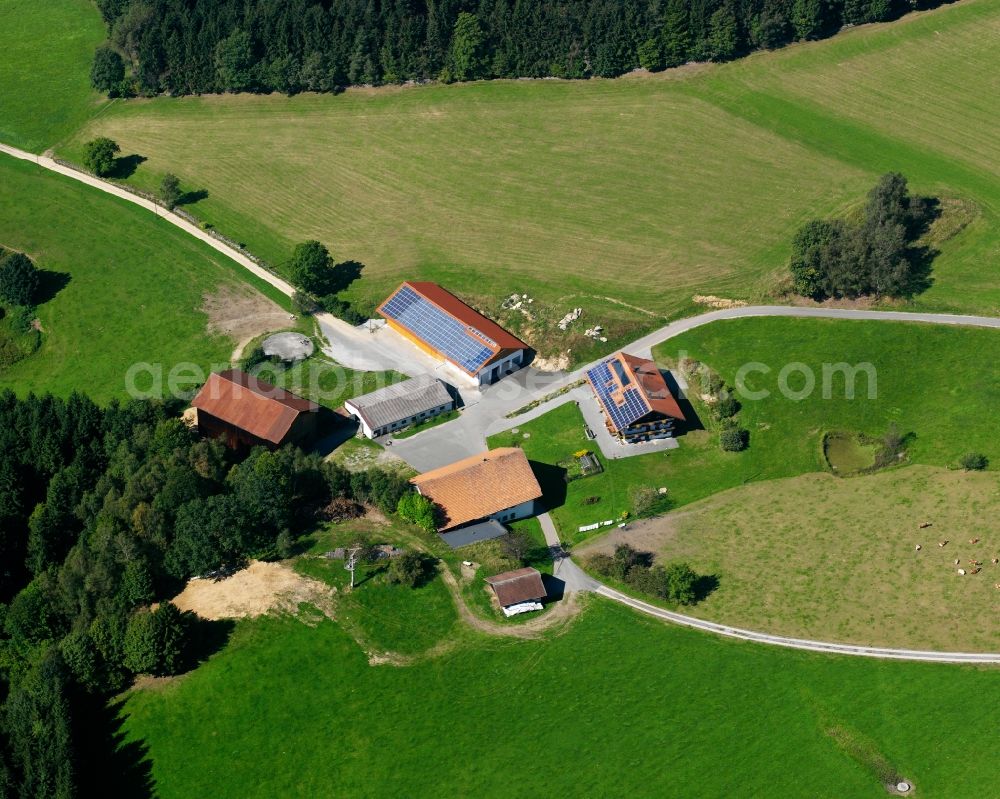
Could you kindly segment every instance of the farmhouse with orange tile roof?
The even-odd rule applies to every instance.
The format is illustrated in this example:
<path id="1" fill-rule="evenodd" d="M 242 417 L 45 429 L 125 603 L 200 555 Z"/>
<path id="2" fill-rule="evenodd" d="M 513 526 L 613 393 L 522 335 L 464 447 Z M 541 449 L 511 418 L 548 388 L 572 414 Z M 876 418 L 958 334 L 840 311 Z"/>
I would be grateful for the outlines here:
<path id="1" fill-rule="evenodd" d="M 433 501 L 442 511 L 441 531 L 451 530 L 475 522 L 486 520 L 508 522 L 537 514 L 542 491 L 523 450 L 516 448 L 499 448 L 476 455 L 414 477 L 411 481 L 419 493 Z"/>

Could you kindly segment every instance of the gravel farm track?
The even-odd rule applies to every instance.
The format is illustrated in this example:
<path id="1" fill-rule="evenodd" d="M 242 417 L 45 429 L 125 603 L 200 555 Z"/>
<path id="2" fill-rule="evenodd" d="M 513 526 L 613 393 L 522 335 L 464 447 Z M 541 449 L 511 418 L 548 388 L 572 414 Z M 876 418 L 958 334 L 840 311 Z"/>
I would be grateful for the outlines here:
<path id="1" fill-rule="evenodd" d="M 909 661 L 1000 665 L 1000 653 L 943 652 L 871 647 L 785 637 L 723 625 L 673 612 L 633 598 L 600 583 L 587 575 L 561 551 L 551 520 L 543 513 L 543 529 L 557 560 L 556 573 L 566 581 L 568 591 L 579 590 L 590 591 L 659 619 L 719 635 L 770 645 L 824 653 Z M 640 355 L 648 355 L 652 346 L 693 328 L 724 319 L 768 316 L 879 320 L 970 326 L 1000 329 L 1000 318 L 964 315 L 786 306 L 749 306 L 714 311 L 675 321 L 633 342 L 628 348 Z M 163 218 L 220 252 L 289 297 L 294 291 L 290 284 L 255 263 L 245 255 L 158 204 L 112 183 L 60 163 L 45 155 L 38 155 L 0 144 L 0 151 L 15 158 L 25 160 L 141 206 Z M 463 425 L 463 432 L 473 437 L 484 436 L 493 419 L 475 419 L 475 414 L 465 414 L 473 424 Z M 543 394 L 579 378 L 586 366 L 560 380 L 546 385 Z M 346 323 L 328 314 L 318 314 L 319 321 L 330 328 L 351 327 Z M 429 430 L 423 435 L 433 435 L 435 431 L 447 430 L 446 435 L 455 435 L 453 423 Z M 516 407 L 524 402 L 524 396 L 518 398 Z M 495 420 L 495 407 L 489 409 Z M 549 408 L 549 402 L 539 406 Z"/>

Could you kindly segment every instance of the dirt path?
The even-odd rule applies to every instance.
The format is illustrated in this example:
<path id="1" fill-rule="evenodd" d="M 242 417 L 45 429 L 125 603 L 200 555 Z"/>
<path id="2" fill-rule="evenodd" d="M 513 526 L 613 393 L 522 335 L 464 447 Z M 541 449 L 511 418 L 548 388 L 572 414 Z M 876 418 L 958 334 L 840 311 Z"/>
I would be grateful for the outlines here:
<path id="1" fill-rule="evenodd" d="M 208 316 L 207 329 L 209 333 L 225 335 L 238 342 L 232 354 L 232 361 L 237 361 L 242 357 L 244 349 L 254 338 L 270 332 L 287 329 L 294 323 L 294 317 L 270 299 L 245 285 L 234 283 L 224 283 L 213 292 L 203 294 L 201 310 Z"/>
<path id="2" fill-rule="evenodd" d="M 439 562 L 438 570 L 442 580 L 452 598 L 460 619 L 470 627 L 489 635 L 523 638 L 539 638 L 542 632 L 565 623 L 577 615 L 582 608 L 582 603 L 577 593 L 568 591 L 555 607 L 542 615 L 522 624 L 510 625 L 480 617 L 469 608 L 462 595 L 460 584 L 445 562 Z M 426 545 L 416 535 L 403 535 L 404 540 L 415 549 L 430 554 Z"/>

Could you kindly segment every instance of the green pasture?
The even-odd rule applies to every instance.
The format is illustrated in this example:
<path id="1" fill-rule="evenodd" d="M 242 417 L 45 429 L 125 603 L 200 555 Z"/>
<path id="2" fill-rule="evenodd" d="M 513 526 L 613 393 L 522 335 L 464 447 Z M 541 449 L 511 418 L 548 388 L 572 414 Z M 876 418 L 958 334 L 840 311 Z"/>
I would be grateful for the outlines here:
<path id="1" fill-rule="evenodd" d="M 820 656 L 729 641 L 665 625 L 595 598 L 568 630 L 536 640 L 490 638 L 472 635 L 462 646 L 406 666 L 370 665 L 367 655 L 337 623 L 324 620 L 314 627 L 286 617 L 239 622 L 226 649 L 186 677 L 128 695 L 124 729 L 137 757 L 147 758 L 161 799 L 194 797 L 437 796 L 623 795 L 695 798 L 740 795 L 782 797 L 885 797 L 877 766 L 881 760 L 916 784 L 922 796 L 955 799 L 988 795 L 994 782 L 990 764 L 1000 759 L 992 702 L 1000 678 L 995 670 Z"/>
<path id="2" fill-rule="evenodd" d="M 967 452 L 981 452 L 1000 465 L 1000 448 L 992 426 L 993 408 L 1000 407 L 1000 377 L 991 366 L 1000 347 L 1000 334 L 997 330 L 906 323 L 782 318 L 756 318 L 716 322 L 690 331 L 653 350 L 659 364 L 673 368 L 682 356 L 704 362 L 734 387 L 742 366 L 756 364 L 745 376 L 744 386 L 761 399 L 736 395 L 742 406 L 737 418 L 750 432 L 750 448 L 742 453 L 722 453 L 710 410 L 691 389 L 695 428 L 680 437 L 678 450 L 613 460 L 602 457 L 605 472 L 565 484 L 557 464 L 578 450 L 595 448 L 585 436 L 583 418 L 573 403 L 565 404 L 539 418 L 490 438 L 490 447 L 520 445 L 539 470 L 548 501 L 562 536 L 570 542 L 581 537 L 577 527 L 618 517 L 631 508 L 630 492 L 635 486 L 666 487 L 675 507 L 741 484 L 828 470 L 821 443 L 827 430 L 882 436 L 893 422 L 906 440 L 908 462 L 951 467 Z M 830 367 L 827 397 L 824 393 L 824 365 L 843 364 L 858 368 L 853 398 L 848 397 L 846 373 Z M 815 378 L 815 389 L 807 396 L 796 400 L 809 378 L 800 367 L 791 368 L 782 382 L 782 369 L 797 363 Z M 868 374 L 873 374 L 873 397 L 869 396 Z"/>
<path id="3" fill-rule="evenodd" d="M 991 561 L 1000 554 L 1000 539 L 992 522 L 1000 510 L 1000 494 L 996 474 L 955 471 L 919 465 L 864 477 L 842 478 L 817 473 L 733 488 L 668 515 L 640 523 L 586 547 L 583 554 L 596 550 L 611 552 L 615 544 L 626 541 L 667 561 L 684 560 L 700 574 L 714 576 L 719 583 L 703 600 L 682 612 L 723 623 L 788 636 L 858 644 L 947 651 L 1000 652 L 1000 631 L 992 621 L 1000 608 L 1000 594 L 993 585 L 1000 579 L 1000 568 Z"/>
<path id="4" fill-rule="evenodd" d="M 0 5 L 0 29 L 3 33 L 3 56 L 0 60 L 0 141 L 33 152 L 41 152 L 75 131 L 108 101 L 90 86 L 89 74 L 94 50 L 106 38 L 106 29 L 92 0 L 1 0 Z"/>
<path id="5" fill-rule="evenodd" d="M 0 385 L 21 393 L 50 391 L 64 396 L 77 389 L 100 401 L 126 396 L 126 374 L 135 363 L 149 363 L 159 370 L 165 386 L 171 370 L 178 364 L 193 364 L 200 370 L 228 364 L 234 342 L 225 336 L 207 334 L 207 315 L 201 311 L 204 294 L 216 291 L 220 285 L 248 280 L 235 264 L 167 223 L 133 205 L 29 164 L 0 154 L 0 246 L 26 252 L 45 273 L 44 292 L 51 296 L 37 308 L 43 343 L 37 352 L 0 373 Z M 138 381 L 139 388 L 152 388 L 152 379 L 146 375 Z M 179 375 L 182 384 L 191 378 Z"/>

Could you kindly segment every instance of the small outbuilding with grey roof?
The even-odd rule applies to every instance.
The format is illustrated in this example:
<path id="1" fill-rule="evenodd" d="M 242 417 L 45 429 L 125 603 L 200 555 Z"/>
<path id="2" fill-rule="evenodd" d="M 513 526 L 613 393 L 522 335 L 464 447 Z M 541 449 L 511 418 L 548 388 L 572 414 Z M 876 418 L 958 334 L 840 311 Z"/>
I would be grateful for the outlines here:
<path id="1" fill-rule="evenodd" d="M 359 423 L 363 435 L 371 439 L 395 432 L 416 423 L 424 421 L 455 408 L 455 399 L 443 382 L 428 375 L 421 375 L 346 401 L 343 406 Z"/>

